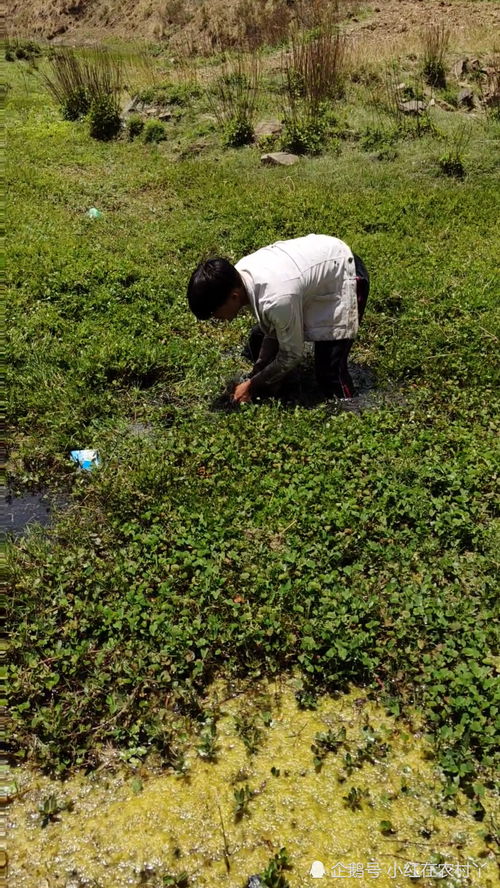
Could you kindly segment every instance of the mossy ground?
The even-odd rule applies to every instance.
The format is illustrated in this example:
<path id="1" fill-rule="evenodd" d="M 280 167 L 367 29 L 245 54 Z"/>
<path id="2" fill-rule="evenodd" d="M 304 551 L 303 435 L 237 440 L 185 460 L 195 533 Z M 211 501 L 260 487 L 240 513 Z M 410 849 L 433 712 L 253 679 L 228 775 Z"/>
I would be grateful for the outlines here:
<path id="1" fill-rule="evenodd" d="M 350 885 L 350 867 L 357 868 L 356 884 L 361 888 L 412 884 L 412 872 L 421 888 L 494 888 L 496 872 L 493 835 L 497 804 L 491 792 L 484 795 L 485 818 L 477 821 L 466 798 L 459 793 L 457 816 L 449 817 L 442 799 L 442 782 L 430 747 L 423 737 L 419 713 L 408 712 L 408 730 L 401 730 L 400 720 L 386 714 L 359 689 L 319 700 L 316 711 L 299 710 L 294 696 L 296 681 L 280 679 L 274 682 L 252 682 L 226 687 L 221 681 L 210 688 L 206 703 L 211 712 L 210 722 L 189 745 L 182 774 L 161 773 L 132 760 L 113 774 L 75 775 L 63 783 L 38 775 L 18 773 L 18 798 L 11 812 L 12 878 L 19 888 L 43 884 L 46 878 L 51 888 L 73 883 L 108 888 L 145 884 L 151 888 L 180 883 L 208 888 L 242 888 L 252 873 L 263 873 L 270 859 L 285 847 L 289 866 L 283 873 L 287 884 L 299 888 L 313 884 L 309 874 L 313 860 L 322 862 L 328 878 L 337 869 L 340 885 Z M 331 736 L 341 738 L 336 746 Z"/>

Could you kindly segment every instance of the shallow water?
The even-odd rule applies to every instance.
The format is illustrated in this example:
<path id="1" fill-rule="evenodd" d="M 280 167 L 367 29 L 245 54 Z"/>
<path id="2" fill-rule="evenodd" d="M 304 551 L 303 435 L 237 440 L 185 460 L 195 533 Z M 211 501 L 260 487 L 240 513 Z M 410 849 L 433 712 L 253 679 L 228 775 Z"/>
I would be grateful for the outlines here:
<path id="1" fill-rule="evenodd" d="M 279 394 L 273 397 L 287 407 L 314 407 L 324 404 L 331 405 L 332 413 L 344 410 L 356 413 L 379 406 L 383 403 L 401 399 L 398 389 L 381 391 L 377 389 L 376 373 L 366 364 L 349 363 L 349 369 L 353 380 L 355 392 L 353 398 L 342 400 L 333 397 L 327 401 L 316 384 L 312 354 L 312 350 L 306 347 L 312 345 L 306 342 L 305 357 L 299 368 L 291 373 L 284 381 Z M 228 380 L 225 391 L 212 402 L 211 409 L 217 411 L 229 411 L 239 408 L 231 401 L 231 395 L 235 385 L 246 377 L 244 373 Z M 226 357 L 235 357 L 242 354 L 234 347 L 224 353 Z"/>
<path id="2" fill-rule="evenodd" d="M 46 490 L 38 493 L 24 493 L 19 495 L 9 492 L 4 496 L 3 509 L 3 518 L 2 522 L 5 532 L 15 537 L 21 535 L 29 525 L 38 524 L 44 526 L 49 523 L 52 509 L 54 504 Z"/>
<path id="3" fill-rule="evenodd" d="M 302 711 L 297 708 L 292 682 L 276 682 L 252 691 L 231 697 L 223 684 L 213 686 L 210 704 L 219 707 L 216 763 L 201 759 L 194 744 L 188 756 L 189 770 L 186 778 L 137 767 L 135 774 L 124 770 L 111 776 L 103 771 L 86 777 L 81 774 L 61 784 L 28 772 L 16 772 L 19 797 L 10 808 L 10 883 L 21 888 L 78 888 L 83 885 L 104 888 L 144 885 L 161 886 L 165 876 L 187 872 L 190 886 L 205 888 L 243 888 L 251 874 L 262 872 L 272 856 L 286 846 L 292 867 L 285 873 L 291 888 L 314 885 L 401 886 L 418 884 L 421 888 L 467 886 L 490 888 L 498 884 L 494 860 L 481 835 L 486 825 L 475 821 L 462 797 L 457 816 L 451 817 L 439 810 L 440 777 L 416 720 L 411 731 L 367 699 L 365 692 L 355 689 L 337 699 L 323 697 L 315 711 Z M 269 712 L 257 753 L 249 755 L 236 728 L 235 717 L 242 711 L 263 712 Z M 346 745 L 325 756 L 321 770 L 315 769 L 311 747 L 318 732 L 346 730 Z M 367 723 L 377 737 L 373 763 L 366 762 L 340 782 L 346 754 L 366 745 Z M 52 794 L 73 804 L 73 810 L 60 812 L 59 819 L 42 828 L 38 806 Z M 247 785 L 255 794 L 248 803 L 248 813 L 236 821 L 234 792 Z M 350 810 L 345 799 L 353 787 L 368 791 L 359 810 Z M 429 878 L 429 866 L 438 860 L 448 863 L 453 878 Z M 313 861 L 321 861 L 326 869 L 323 883 L 308 875 Z M 382 835 L 380 821 L 390 821 L 394 834 Z M 403 872 L 406 865 L 423 876 L 417 880 Z M 488 798 L 484 802 L 490 816 L 495 800 Z"/>

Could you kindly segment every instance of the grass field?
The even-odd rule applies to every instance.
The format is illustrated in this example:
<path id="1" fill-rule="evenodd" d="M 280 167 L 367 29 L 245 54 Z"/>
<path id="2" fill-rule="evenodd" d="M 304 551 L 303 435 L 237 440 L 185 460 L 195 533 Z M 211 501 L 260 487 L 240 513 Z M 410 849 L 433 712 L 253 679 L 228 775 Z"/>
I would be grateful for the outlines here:
<path id="1" fill-rule="evenodd" d="M 65 122 L 41 85 L 38 70 L 19 60 L 7 68 L 8 207 L 7 257 L 10 420 L 12 428 L 9 468 L 16 484 L 66 490 L 70 502 L 48 532 L 34 530 L 8 547 L 14 591 L 9 604 L 11 638 L 9 678 L 14 747 L 50 772 L 62 776 L 75 766 L 95 767 L 110 746 L 140 757 L 154 750 L 173 768 L 180 766 L 178 724 L 187 714 L 195 727 L 205 724 L 204 692 L 214 677 L 301 674 L 300 704 L 313 707 L 318 692 L 362 685 L 395 716 L 419 707 L 447 782 L 450 807 L 460 784 L 480 818 L 482 794 L 493 778 L 498 719 L 496 629 L 498 538 L 495 517 L 498 452 L 498 281 L 494 259 L 498 252 L 498 121 L 491 116 L 431 110 L 432 128 L 421 137 L 387 141 L 365 85 L 351 82 L 336 106 L 336 133 L 320 154 L 285 169 L 262 167 L 258 146 L 225 150 L 202 89 L 187 90 L 159 145 L 123 139 L 103 144 L 89 138 L 87 121 Z M 372 273 L 372 296 L 351 360 L 377 382 L 365 408 L 352 411 L 314 397 L 308 356 L 296 391 L 281 401 L 251 404 L 236 411 L 215 409 L 230 379 L 249 370 L 239 353 L 252 319 L 243 317 L 227 328 L 195 323 L 184 296 L 192 267 L 209 251 L 236 259 L 270 242 L 311 232 L 330 233 L 345 239 Z M 466 126 L 463 180 L 443 175 L 439 162 Z M 68 460 L 71 448 L 98 448 L 103 466 L 92 473 L 79 473 Z M 275 109 L 280 94 L 270 75 L 259 97 L 261 115 Z M 169 89 L 176 79 L 165 58 L 156 60 Z M 93 205 L 103 213 L 98 220 L 86 216 Z"/>

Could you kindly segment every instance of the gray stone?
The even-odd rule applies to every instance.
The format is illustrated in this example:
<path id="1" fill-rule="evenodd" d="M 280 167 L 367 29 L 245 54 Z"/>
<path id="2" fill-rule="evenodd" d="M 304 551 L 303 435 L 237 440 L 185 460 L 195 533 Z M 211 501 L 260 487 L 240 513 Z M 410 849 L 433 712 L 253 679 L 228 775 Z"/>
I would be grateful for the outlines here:
<path id="1" fill-rule="evenodd" d="M 473 91 L 469 88 L 464 88 L 459 92 L 458 97 L 458 104 L 469 109 L 473 109 L 475 104 Z"/>
<path id="2" fill-rule="evenodd" d="M 455 63 L 453 67 L 453 72 L 456 77 L 460 80 L 467 72 L 468 68 L 468 58 L 463 58 Z"/>
<path id="3" fill-rule="evenodd" d="M 270 118 L 259 121 L 256 125 L 254 132 L 257 137 L 276 135 L 282 132 L 282 124 L 276 119 Z"/>
<path id="4" fill-rule="evenodd" d="M 485 95 L 483 100 L 485 105 L 489 108 L 495 109 L 500 108 L 500 93 L 494 89 Z"/>
<path id="5" fill-rule="evenodd" d="M 435 98 L 430 100 L 429 105 L 433 103 L 443 110 L 450 112 L 454 112 L 456 109 L 454 106 L 444 100 L 439 98 Z"/>
<path id="6" fill-rule="evenodd" d="M 253 875 L 249 877 L 247 883 L 246 888 L 264 888 L 262 881 L 258 875 Z"/>
<path id="7" fill-rule="evenodd" d="M 210 143 L 207 138 L 202 138 L 188 145 L 179 151 L 178 156 L 180 160 L 185 159 L 196 156 L 203 152 L 209 147 Z"/>
<path id="8" fill-rule="evenodd" d="M 142 101 L 140 100 L 138 96 L 136 96 L 122 106 L 122 114 L 124 115 L 136 113 L 138 110 L 142 109 L 143 105 Z"/>
<path id="9" fill-rule="evenodd" d="M 407 101 L 398 103 L 398 109 L 405 114 L 418 116 L 424 112 L 426 108 L 425 102 L 418 100 L 411 100 Z"/>
<path id="10" fill-rule="evenodd" d="M 289 166 L 295 164 L 300 158 L 296 155 L 284 152 L 275 152 L 273 153 L 268 153 L 261 156 L 261 163 L 269 165 L 278 165 Z"/>

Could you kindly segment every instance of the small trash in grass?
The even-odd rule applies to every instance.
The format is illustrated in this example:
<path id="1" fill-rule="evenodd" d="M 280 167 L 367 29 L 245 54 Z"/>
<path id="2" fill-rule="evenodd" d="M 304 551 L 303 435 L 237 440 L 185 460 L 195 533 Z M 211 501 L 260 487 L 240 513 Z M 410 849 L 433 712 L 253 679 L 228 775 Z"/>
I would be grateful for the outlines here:
<path id="1" fill-rule="evenodd" d="M 73 461 L 79 465 L 79 467 L 85 470 L 90 470 L 101 465 L 101 462 L 97 450 L 84 449 L 82 450 L 74 450 L 70 452 L 70 456 Z"/>
<path id="2" fill-rule="evenodd" d="M 103 214 L 101 211 L 94 207 L 91 207 L 87 212 L 86 214 L 89 218 L 96 219 L 102 218 Z"/>
<path id="3" fill-rule="evenodd" d="M 246 888 L 264 888 L 263 883 L 258 875 L 253 875 L 249 877 Z"/>

